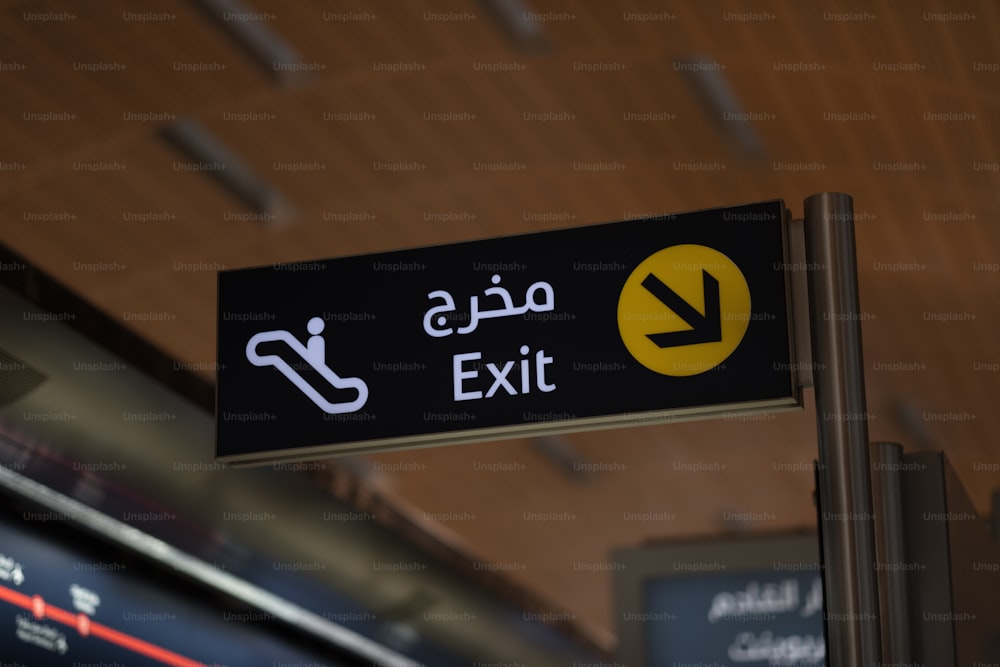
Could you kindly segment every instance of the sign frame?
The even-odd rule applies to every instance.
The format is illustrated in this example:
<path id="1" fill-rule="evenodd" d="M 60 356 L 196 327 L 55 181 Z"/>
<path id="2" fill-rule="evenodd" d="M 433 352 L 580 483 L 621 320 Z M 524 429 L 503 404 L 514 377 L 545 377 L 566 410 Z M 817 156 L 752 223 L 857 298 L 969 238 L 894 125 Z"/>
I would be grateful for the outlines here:
<path id="1" fill-rule="evenodd" d="M 782 351 L 789 367 L 787 395 L 777 399 L 740 401 L 625 411 L 608 414 L 470 428 L 444 429 L 401 436 L 377 437 L 346 442 L 312 444 L 251 451 L 236 451 L 223 447 L 223 421 L 226 407 L 221 397 L 226 388 L 223 376 L 228 355 L 224 353 L 224 331 L 229 328 L 223 318 L 225 291 L 233 288 L 231 282 L 245 272 L 277 270 L 279 265 L 219 272 L 219 330 L 218 334 L 219 370 L 216 398 L 216 459 L 236 466 L 257 465 L 309 460 L 331 456 L 339 456 L 552 435 L 562 433 L 607 429 L 734 416 L 750 412 L 795 410 L 803 408 L 798 359 L 803 358 L 802 335 L 797 329 L 803 321 L 793 302 L 793 272 L 788 270 L 793 257 L 798 256 L 793 243 L 791 215 L 783 200 L 777 199 L 747 205 L 707 209 L 515 235 L 315 261 L 311 264 L 331 264 L 347 260 L 413 257 L 424 251 L 468 250 L 473 246 L 498 242 L 530 243 L 536 240 L 615 226 L 624 232 L 629 225 L 669 224 L 674 221 L 741 211 L 759 207 L 775 207 L 780 238 L 781 270 L 784 293 L 779 297 L 784 309 L 784 332 L 787 345 Z M 662 248 L 647 248 L 636 251 L 645 256 Z M 540 386 L 543 381 L 540 374 L 536 379 Z M 663 249 L 679 244 L 666 243 Z M 311 319 L 309 333 L 314 333 Z M 315 328 L 322 333 L 322 325 Z M 268 365 L 254 361 L 254 365 Z"/>

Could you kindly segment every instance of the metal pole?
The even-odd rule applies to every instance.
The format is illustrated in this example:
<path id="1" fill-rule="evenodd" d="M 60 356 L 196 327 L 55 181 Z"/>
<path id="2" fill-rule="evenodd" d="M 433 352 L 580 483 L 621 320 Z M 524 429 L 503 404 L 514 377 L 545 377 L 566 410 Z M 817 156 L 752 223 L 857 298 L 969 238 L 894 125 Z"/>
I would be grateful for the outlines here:
<path id="1" fill-rule="evenodd" d="M 890 442 L 875 442 L 871 452 L 874 469 L 872 474 L 873 500 L 876 510 L 876 552 L 880 567 L 876 575 L 880 608 L 880 624 L 882 644 L 882 659 L 884 663 L 902 665 L 912 663 L 909 618 L 909 607 L 906 571 L 903 566 L 907 559 L 903 526 L 904 512 L 902 494 L 902 479 L 904 467 L 902 445 Z"/>
<path id="2" fill-rule="evenodd" d="M 842 193 L 821 193 L 807 197 L 804 203 L 805 234 L 819 450 L 819 484 L 828 646 L 827 654 L 829 667 L 874 667 L 881 662 L 875 559 L 874 525 L 860 323 L 852 198 Z"/>

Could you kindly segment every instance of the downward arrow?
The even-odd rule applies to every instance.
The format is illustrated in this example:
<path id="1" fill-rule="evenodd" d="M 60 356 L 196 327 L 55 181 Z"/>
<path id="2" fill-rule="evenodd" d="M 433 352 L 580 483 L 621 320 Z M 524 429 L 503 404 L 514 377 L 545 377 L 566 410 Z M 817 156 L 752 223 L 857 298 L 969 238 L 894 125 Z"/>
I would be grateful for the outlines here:
<path id="1" fill-rule="evenodd" d="M 722 341 L 719 283 L 713 276 L 703 269 L 703 281 L 705 313 L 700 313 L 683 298 L 650 272 L 643 281 L 642 286 L 689 325 L 692 329 L 652 334 L 647 334 L 648 338 L 660 348 L 673 347 Z"/>

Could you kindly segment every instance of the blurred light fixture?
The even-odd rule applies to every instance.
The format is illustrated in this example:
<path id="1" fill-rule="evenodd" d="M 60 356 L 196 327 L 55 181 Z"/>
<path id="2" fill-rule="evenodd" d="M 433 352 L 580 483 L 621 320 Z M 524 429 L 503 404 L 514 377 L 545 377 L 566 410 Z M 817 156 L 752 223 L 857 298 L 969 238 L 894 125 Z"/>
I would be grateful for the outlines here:
<path id="1" fill-rule="evenodd" d="M 521 0 L 481 0 L 482 3 L 493 16 L 510 38 L 521 50 L 542 50 L 548 47 L 540 17 Z"/>
<path id="2" fill-rule="evenodd" d="M 585 467 L 575 447 L 567 440 L 560 436 L 543 436 L 531 439 L 531 443 L 540 455 L 573 479 L 579 481 L 584 477 L 584 471 Z"/>
<path id="3" fill-rule="evenodd" d="M 197 172 L 209 174 L 265 221 L 284 221 L 291 217 L 291 211 L 284 197 L 276 190 L 261 180 L 239 156 L 199 122 L 191 118 L 180 118 L 162 130 L 163 137 L 186 155 L 198 167 Z"/>
<path id="4" fill-rule="evenodd" d="M 238 0 L 197 0 L 197 4 L 206 12 L 220 23 L 233 39 L 283 84 L 296 83 L 301 77 L 301 56 L 289 43 L 263 22 L 270 14 L 250 9 Z"/>
<path id="5" fill-rule="evenodd" d="M 681 72 L 706 114 L 736 152 L 748 160 L 763 161 L 767 158 L 762 142 L 750 122 L 750 115 L 744 111 L 723 72 L 724 67 L 716 61 L 703 56 L 690 56 L 680 58 L 674 61 L 674 69 Z"/>

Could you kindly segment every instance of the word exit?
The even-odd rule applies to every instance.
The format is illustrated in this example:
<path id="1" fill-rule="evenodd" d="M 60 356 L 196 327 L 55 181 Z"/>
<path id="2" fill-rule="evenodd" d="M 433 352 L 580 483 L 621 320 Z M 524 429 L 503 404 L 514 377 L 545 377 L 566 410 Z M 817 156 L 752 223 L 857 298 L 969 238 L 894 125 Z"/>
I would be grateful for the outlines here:
<path id="1" fill-rule="evenodd" d="M 495 363 L 487 362 L 484 368 L 493 379 L 484 396 L 483 389 L 466 389 L 466 384 L 474 387 L 477 383 L 481 387 L 486 386 L 479 379 L 481 375 L 474 362 L 481 360 L 482 353 L 474 352 L 453 355 L 453 384 L 455 401 L 474 400 L 494 397 L 501 389 L 508 395 L 526 394 L 531 393 L 533 378 L 535 388 L 542 392 L 550 392 L 556 389 L 556 385 L 548 383 L 545 378 L 546 366 L 552 362 L 553 358 L 545 355 L 545 351 L 540 349 L 534 353 L 534 373 L 532 373 L 532 359 L 528 356 L 531 348 L 523 344 L 519 349 L 522 359 Z M 515 365 L 519 366 L 519 378 L 508 379 Z M 520 380 L 518 388 L 512 384 Z M 483 377 L 488 382 L 490 377 Z M 466 367 L 467 362 L 470 368 Z"/>

